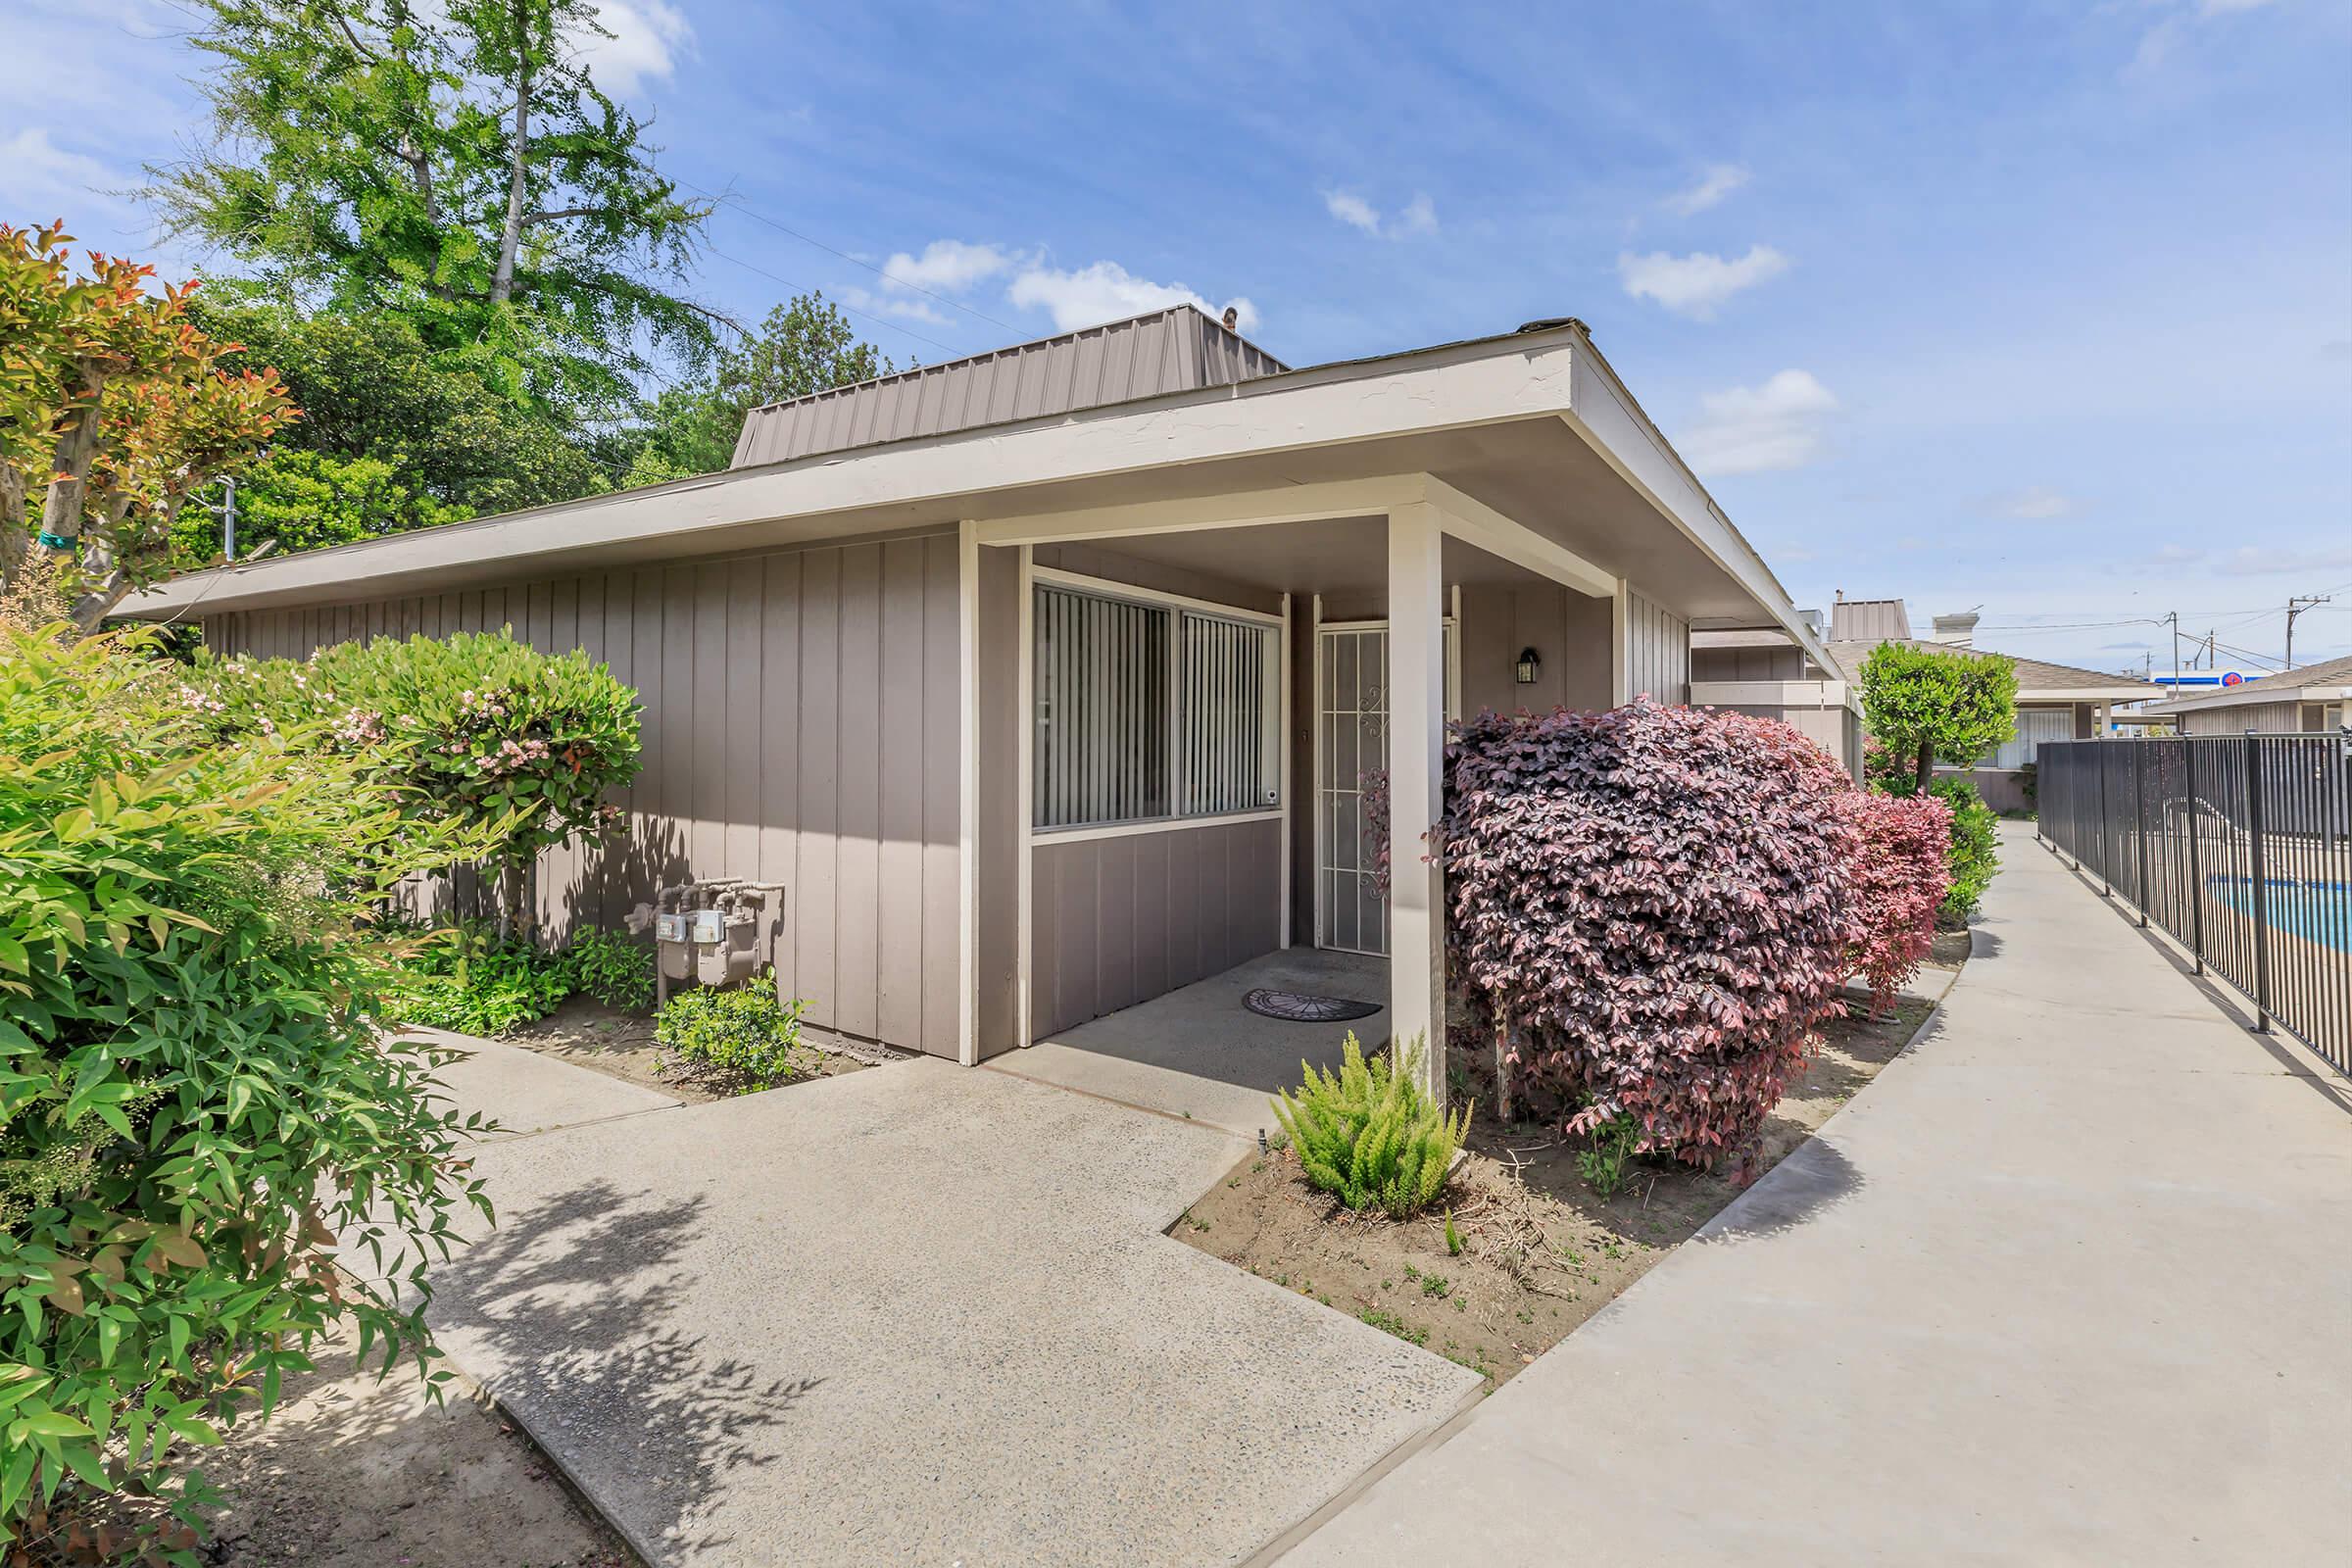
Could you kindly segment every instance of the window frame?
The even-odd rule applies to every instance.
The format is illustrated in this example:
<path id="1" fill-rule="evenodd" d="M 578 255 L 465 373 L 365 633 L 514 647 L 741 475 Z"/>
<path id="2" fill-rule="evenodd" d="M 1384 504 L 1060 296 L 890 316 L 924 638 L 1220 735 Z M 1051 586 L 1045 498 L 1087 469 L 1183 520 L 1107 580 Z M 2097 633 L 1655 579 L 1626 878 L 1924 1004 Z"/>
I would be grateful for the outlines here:
<path id="1" fill-rule="evenodd" d="M 1285 616 L 1033 564 L 1028 569 L 1022 614 L 1030 630 L 1021 653 L 1027 696 L 1024 772 L 1029 781 L 1022 808 L 1026 833 L 1033 842 L 1119 836 L 1175 830 L 1194 825 L 1282 818 L 1288 811 L 1288 770 L 1281 765 L 1288 739 L 1283 721 L 1290 657 Z M 1169 644 L 1165 699 L 1167 734 L 1162 757 L 1167 812 L 1152 816 L 1050 825 L 1041 823 L 1036 787 L 1042 694 L 1037 685 L 1037 609 L 1039 589 L 1050 589 L 1112 603 L 1167 612 Z M 1267 742 L 1259 762 L 1263 787 L 1273 798 L 1266 804 L 1216 811 L 1188 810 L 1190 753 L 1186 750 L 1188 659 L 1187 618 L 1214 620 L 1260 631 L 1268 642 L 1260 729 Z"/>

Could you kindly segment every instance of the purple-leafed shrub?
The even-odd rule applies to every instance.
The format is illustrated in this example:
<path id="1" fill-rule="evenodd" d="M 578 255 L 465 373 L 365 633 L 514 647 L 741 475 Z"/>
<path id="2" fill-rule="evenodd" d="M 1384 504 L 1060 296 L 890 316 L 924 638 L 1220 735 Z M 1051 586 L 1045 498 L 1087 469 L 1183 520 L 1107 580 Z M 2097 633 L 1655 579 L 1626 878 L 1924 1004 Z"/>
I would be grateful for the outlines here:
<path id="1" fill-rule="evenodd" d="M 1779 1099 L 1818 1021 L 1837 1014 L 1850 939 L 1848 882 L 1857 837 L 1847 800 L 1853 785 L 1827 754 L 1787 725 L 1717 710 L 1662 707 L 1646 699 L 1610 711 L 1472 717 L 1449 748 L 1443 843 L 1451 971 L 1487 1027 L 1505 1026 L 1514 1080 L 1583 1106 L 1569 1122 L 1578 1132 L 1629 1114 L 1642 1128 L 1638 1146 L 1703 1167 L 1746 1142 Z"/>
<path id="2" fill-rule="evenodd" d="M 1854 934 L 1849 963 L 1871 988 L 1871 1014 L 1880 1015 L 1932 948 L 1938 908 L 1950 885 L 1948 863 L 1953 816 L 1950 806 L 1936 796 L 1905 797 L 1856 793 L 1848 799 L 1859 837 L 1849 895 Z"/>

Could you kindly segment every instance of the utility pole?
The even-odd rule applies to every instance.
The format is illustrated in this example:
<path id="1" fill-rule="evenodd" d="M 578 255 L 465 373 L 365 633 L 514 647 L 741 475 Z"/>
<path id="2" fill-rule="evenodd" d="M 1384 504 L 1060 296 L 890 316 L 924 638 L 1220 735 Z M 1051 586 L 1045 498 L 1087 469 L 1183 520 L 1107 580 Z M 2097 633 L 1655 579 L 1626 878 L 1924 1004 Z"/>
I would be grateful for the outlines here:
<path id="1" fill-rule="evenodd" d="M 2177 700 L 2180 696 L 2180 676 L 2179 612 L 2175 610 L 2166 616 L 2172 630 L 2173 666 L 2172 697 Z"/>
<path id="2" fill-rule="evenodd" d="M 2293 653 L 2293 637 L 2295 618 L 2309 609 L 2330 602 L 2332 595 L 2291 596 L 2286 608 L 2285 650 L 2284 664 L 2289 671 L 2294 667 Z"/>

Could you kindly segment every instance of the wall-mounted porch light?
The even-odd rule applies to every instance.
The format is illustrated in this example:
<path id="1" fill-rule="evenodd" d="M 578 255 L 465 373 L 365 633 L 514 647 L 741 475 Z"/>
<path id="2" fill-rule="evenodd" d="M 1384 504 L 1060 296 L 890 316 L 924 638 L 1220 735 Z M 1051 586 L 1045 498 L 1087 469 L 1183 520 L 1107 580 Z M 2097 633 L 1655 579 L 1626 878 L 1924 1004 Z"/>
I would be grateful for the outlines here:
<path id="1" fill-rule="evenodd" d="M 1515 673 L 1516 684 L 1531 685 L 1536 683 L 1539 677 L 1541 662 L 1539 655 L 1534 648 L 1530 647 L 1523 650 L 1516 662 Z"/>

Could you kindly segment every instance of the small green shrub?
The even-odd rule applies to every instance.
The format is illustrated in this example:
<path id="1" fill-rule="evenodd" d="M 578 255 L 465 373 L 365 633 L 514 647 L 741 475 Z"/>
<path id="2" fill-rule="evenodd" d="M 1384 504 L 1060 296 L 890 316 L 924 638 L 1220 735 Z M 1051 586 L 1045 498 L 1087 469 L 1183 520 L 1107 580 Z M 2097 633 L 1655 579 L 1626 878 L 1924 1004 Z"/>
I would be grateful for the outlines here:
<path id="1" fill-rule="evenodd" d="M 1638 1118 L 1621 1111 L 1592 1129 L 1588 1146 L 1575 1156 L 1579 1173 L 1602 1200 L 1610 1199 L 1629 1185 L 1629 1168 L 1641 1143 L 1642 1130 Z"/>
<path id="2" fill-rule="evenodd" d="M 1931 793 L 1952 808 L 1951 842 L 1948 865 L 1951 882 L 1938 910 L 1939 921 L 1948 927 L 1966 923 L 1998 869 L 1996 816 L 1970 782 L 1957 778 L 1942 778 L 1931 785 Z"/>
<path id="3" fill-rule="evenodd" d="M 649 947 L 618 934 L 592 927 L 581 930 L 564 949 L 563 958 L 572 989 L 615 1009 L 638 1012 L 650 1011 L 655 1002 L 657 991 L 654 951 Z"/>
<path id="4" fill-rule="evenodd" d="M 1351 1211 L 1376 1206 L 1400 1219 L 1423 1208 L 1443 1189 L 1454 1154 L 1467 1128 L 1468 1110 L 1450 1118 L 1418 1085 L 1419 1044 L 1405 1048 L 1400 1063 L 1394 1048 L 1367 1063 L 1352 1031 L 1346 1037 L 1342 1069 L 1335 1075 L 1302 1065 L 1305 1079 L 1295 1100 L 1287 1091 L 1272 1102 L 1274 1113 L 1297 1150 L 1304 1172 L 1315 1187 L 1334 1194 Z"/>
<path id="5" fill-rule="evenodd" d="M 386 1021 L 495 1038 L 548 1015 L 575 989 L 573 971 L 566 955 L 549 955 L 523 943 L 499 943 L 486 927 L 471 923 L 427 934 L 402 963 L 399 977 L 386 989 Z"/>
<path id="6" fill-rule="evenodd" d="M 656 1040 L 664 1051 L 673 1054 L 688 1072 L 707 1075 L 735 1086 L 740 1093 L 759 1090 L 815 1073 L 818 1054 L 799 1039 L 800 1017 L 808 1004 L 805 999 L 781 1005 L 771 983 L 758 978 L 746 985 L 723 989 L 697 987 L 673 995 L 657 1015 Z"/>

